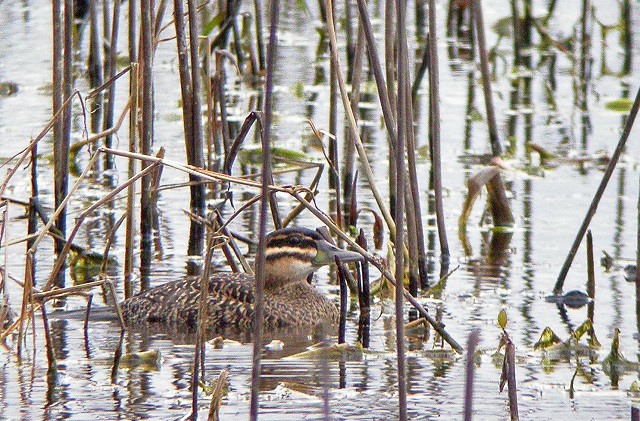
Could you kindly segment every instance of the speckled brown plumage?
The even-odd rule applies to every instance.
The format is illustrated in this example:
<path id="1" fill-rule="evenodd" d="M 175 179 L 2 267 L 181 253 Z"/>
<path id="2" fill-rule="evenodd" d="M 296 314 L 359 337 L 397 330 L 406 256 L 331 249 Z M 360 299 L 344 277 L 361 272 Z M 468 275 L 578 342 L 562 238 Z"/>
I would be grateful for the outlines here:
<path id="1" fill-rule="evenodd" d="M 336 255 L 346 262 L 362 259 L 359 254 L 338 249 L 325 241 L 314 231 L 301 228 L 293 228 L 275 231 L 267 237 L 265 256 L 265 287 L 264 292 L 265 314 L 265 328 L 274 329 L 290 326 L 311 326 L 324 322 L 335 322 L 338 316 L 335 305 L 306 281 L 307 276 L 323 265 L 332 263 Z M 200 279 L 191 278 L 160 285 L 122 302 L 121 308 L 126 321 L 129 325 L 159 323 L 174 327 L 195 327 L 197 323 Z M 219 272 L 210 277 L 207 301 L 207 327 L 210 331 L 233 327 L 243 330 L 250 329 L 254 313 L 255 293 L 255 280 L 246 274 Z"/>

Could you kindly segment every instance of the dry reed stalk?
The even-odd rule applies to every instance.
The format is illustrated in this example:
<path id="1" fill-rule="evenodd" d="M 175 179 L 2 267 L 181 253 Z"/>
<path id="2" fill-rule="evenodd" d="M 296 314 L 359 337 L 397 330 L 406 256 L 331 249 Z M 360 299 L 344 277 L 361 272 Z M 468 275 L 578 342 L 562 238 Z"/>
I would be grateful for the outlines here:
<path id="1" fill-rule="evenodd" d="M 113 4 L 113 10 L 111 32 L 106 54 L 104 70 L 105 74 L 105 79 L 110 80 L 115 76 L 117 64 L 118 36 L 120 25 L 120 16 L 121 2 L 116 0 Z M 103 131 L 112 127 L 115 113 L 116 85 L 114 80 L 108 87 L 106 104 L 103 116 Z M 105 154 L 105 169 L 113 169 L 113 164 L 112 157 Z M 105 146 L 109 148 L 112 147 L 112 134 L 105 136 Z"/>
<path id="2" fill-rule="evenodd" d="M 486 117 L 488 126 L 490 146 L 494 157 L 498 157 L 502 154 L 502 149 L 500 142 L 493 103 L 491 87 L 491 79 L 488 61 L 488 53 L 486 47 L 485 32 L 481 0 L 471 0 L 472 13 L 476 32 L 479 55 L 486 112 Z"/>
<path id="3" fill-rule="evenodd" d="M 262 187 L 260 183 L 240 177 L 235 177 L 220 173 L 206 170 L 201 168 L 197 168 L 182 164 L 163 158 L 117 150 L 101 148 L 103 152 L 125 157 L 139 160 L 148 163 L 156 163 L 190 174 L 198 175 L 201 178 L 209 181 L 226 182 L 231 182 L 249 187 L 258 188 Z M 269 185 L 269 189 L 274 191 L 286 193 L 292 189 L 273 185 Z"/>
<path id="4" fill-rule="evenodd" d="M 259 409 L 259 387 L 261 375 L 261 356 L 263 332 L 264 310 L 265 253 L 267 228 L 266 223 L 268 202 L 271 196 L 270 184 L 273 179 L 271 169 L 271 131 L 274 77 L 276 57 L 277 37 L 276 33 L 279 17 L 280 4 L 279 0 L 271 1 L 269 42 L 267 52 L 264 109 L 264 122 L 261 139 L 262 143 L 262 162 L 261 195 L 259 218 L 259 242 L 255 265 L 256 281 L 256 289 L 255 310 L 253 324 L 254 339 L 252 365 L 250 409 L 250 421 L 257 421 Z"/>
<path id="5" fill-rule="evenodd" d="M 587 243 L 587 276 L 588 274 L 587 283 L 587 293 L 590 299 L 587 309 L 587 317 L 591 322 L 591 327 L 588 332 L 593 338 L 594 332 L 593 326 L 594 322 L 595 298 L 595 269 L 593 247 L 593 239 L 591 230 L 588 230 L 586 235 Z"/>
<path id="6" fill-rule="evenodd" d="M 637 115 L 640 108 L 640 88 L 639 88 L 628 116 L 625 122 L 623 131 L 616 147 L 607 166 L 597 190 L 575 238 L 571 248 L 559 273 L 553 292 L 557 295 L 562 293 L 564 281 L 574 259 L 580 244 L 587 230 L 592 218 L 596 214 L 597 207 L 616 166 L 619 159 L 624 149 Z"/>
<path id="7" fill-rule="evenodd" d="M 27 306 L 31 306 L 29 311 L 22 311 L 17 320 L 0 333 L 0 341 L 4 341 L 15 329 L 22 329 L 25 320 L 33 319 L 33 315 L 35 311 L 39 310 L 46 300 L 54 298 L 60 298 L 72 295 L 85 295 L 83 291 L 98 287 L 102 287 L 106 286 L 109 290 L 113 297 L 117 297 L 115 287 L 111 281 L 107 280 L 100 280 L 80 285 L 43 291 L 36 290 L 28 281 L 22 284 L 24 294 L 28 295 L 28 299 Z M 119 307 L 114 302 L 114 308 L 120 324 L 124 329 L 124 319 Z M 20 351 L 17 351 L 18 355 L 20 355 Z"/>
<path id="8" fill-rule="evenodd" d="M 9 313 L 9 304 L 7 294 L 6 282 L 7 264 L 8 257 L 7 252 L 8 247 L 5 233 L 7 218 L 7 202 L 3 200 L 0 204 L 1 211 L 0 214 L 0 244 L 3 244 L 4 251 L 2 264 L 0 268 L 0 293 L 2 297 L 2 301 L 0 304 L 0 327 L 3 327 Z"/>
<path id="9" fill-rule="evenodd" d="M 370 292 L 369 269 L 369 261 L 365 260 L 359 264 L 359 302 L 360 314 L 358 326 L 358 339 L 364 348 L 369 348 L 370 330 Z M 367 250 L 367 243 L 366 238 L 362 229 L 360 229 L 356 242 L 362 249 Z"/>
<path id="10" fill-rule="evenodd" d="M 226 91 L 225 87 L 226 75 L 224 64 L 224 59 L 229 57 L 227 53 L 222 51 L 217 50 L 215 53 L 216 70 L 212 78 L 212 89 L 214 94 L 213 98 L 214 102 L 213 103 L 214 111 L 217 111 L 214 116 L 216 130 L 220 130 L 223 150 L 225 153 L 229 150 L 231 143 L 231 134 L 228 119 L 228 115 L 226 107 Z M 218 119 L 221 121 L 218 123 Z"/>
<path id="11" fill-rule="evenodd" d="M 300 193 L 302 189 L 296 188 L 292 188 L 287 191 L 307 208 L 313 214 L 327 226 L 327 227 L 356 251 L 361 254 L 373 265 L 378 269 L 381 273 L 392 285 L 396 285 L 395 277 L 389 271 L 387 267 L 383 264 L 373 255 L 361 247 L 346 234 L 339 230 L 337 226 L 325 214 L 310 203 Z M 431 317 L 421 304 L 403 288 L 402 289 L 404 296 L 418 311 L 421 317 L 425 317 L 427 320 L 443 338 L 456 352 L 461 353 L 463 348 L 444 330 L 441 324 Z"/>
<path id="12" fill-rule="evenodd" d="M 335 136 L 337 136 L 338 118 L 338 113 L 337 98 L 338 100 L 337 75 L 337 64 L 335 60 L 330 60 L 329 67 L 329 132 L 332 136 L 329 141 L 329 163 L 331 168 L 336 168 L 337 164 L 337 152 L 335 142 Z M 330 170 L 328 174 L 328 184 L 330 189 L 338 189 L 337 185 L 338 181 L 338 174 L 334 171 Z M 335 20 L 335 11 L 331 8 L 327 8 L 327 15 L 331 15 L 331 21 Z M 333 136 L 334 142 L 330 141 Z M 338 194 L 336 198 L 340 198 Z M 347 27 L 349 24 L 347 21 Z"/>
<path id="13" fill-rule="evenodd" d="M 228 228 L 223 222 L 222 216 L 218 210 L 214 210 L 216 231 L 219 232 L 229 240 L 223 244 L 223 249 L 228 262 L 233 272 L 239 272 L 240 268 L 231 257 L 231 251 L 239 261 L 245 274 L 246 273 L 250 276 L 254 276 L 253 270 L 242 252 L 239 248 L 236 242 Z"/>
<path id="14" fill-rule="evenodd" d="M 20 314 L 18 322 L 18 338 L 17 355 L 18 359 L 21 359 L 22 351 L 22 345 L 24 341 L 24 321 L 29 317 L 33 318 L 35 308 L 33 296 L 33 280 L 32 275 L 33 271 L 30 269 L 33 262 L 32 257 L 28 255 L 25 264 L 25 280 L 23 290 L 23 295 Z M 30 312 L 26 309 L 30 306 Z M 35 330 L 34 335 L 35 337 Z"/>
<path id="15" fill-rule="evenodd" d="M 110 230 L 109 234 L 107 236 L 107 240 L 104 249 L 102 259 L 102 263 L 100 271 L 100 277 L 105 277 L 108 263 L 109 252 L 114 241 L 116 232 L 124 221 L 127 216 L 126 211 L 116 222 Z"/>
<path id="16" fill-rule="evenodd" d="M 204 345 L 206 332 L 207 300 L 209 289 L 209 281 L 211 269 L 211 262 L 215 248 L 223 245 L 218 236 L 211 235 L 207 243 L 207 250 L 205 258 L 203 271 L 200 280 L 200 287 L 197 326 L 197 333 L 192 370 L 192 379 L 191 383 L 192 393 L 192 411 L 191 420 L 197 420 L 198 401 L 199 375 L 200 365 L 202 361 L 202 372 L 201 379 L 205 377 L 204 367 L 205 353 L 205 349 Z"/>
<path id="17" fill-rule="evenodd" d="M 43 326 L 45 337 L 46 351 L 48 366 L 48 374 L 57 371 L 57 367 L 54 347 L 53 344 L 53 340 L 51 336 L 48 319 L 45 306 L 43 304 L 40 308 L 42 316 Z M 35 331 L 33 336 L 35 337 Z"/>
<path id="18" fill-rule="evenodd" d="M 331 59 L 336 62 L 336 73 L 342 101 L 345 114 L 347 118 L 350 133 L 355 142 L 356 147 L 362 166 L 363 171 L 366 177 L 373 195 L 383 216 L 392 236 L 395 234 L 396 227 L 392 217 L 384 203 L 383 199 L 376 185 L 374 176 L 361 139 L 359 133 L 356 121 L 349 100 L 344 76 L 341 69 L 336 37 L 335 26 L 332 15 L 329 11 L 333 9 L 332 0 L 326 0 L 327 16 L 328 21 L 327 24 L 331 49 Z"/>
<path id="19" fill-rule="evenodd" d="M 391 103 L 378 53 L 374 36 L 374 31 L 369 17 L 366 0 L 357 0 L 360 20 L 361 20 L 365 36 L 370 68 L 373 72 L 379 97 L 385 124 L 392 144 L 395 143 L 396 129 L 395 117 Z"/>
<path id="20" fill-rule="evenodd" d="M 256 74 L 261 74 L 265 69 L 265 57 L 263 37 L 262 10 L 261 0 L 254 0 L 254 5 L 256 29 L 256 40 L 258 52 L 258 56 L 259 70 Z"/>
<path id="21" fill-rule="evenodd" d="M 150 165 L 133 177 L 111 191 L 105 196 L 91 205 L 76 218 L 76 224 L 67 239 L 65 246 L 59 255 L 53 268 L 50 277 L 43 290 L 48 290 L 51 286 L 54 278 L 58 272 L 62 269 L 66 255 L 71 248 L 71 244 L 81 225 L 85 218 L 95 210 L 110 200 L 131 184 L 155 170 L 158 165 Z M 72 190 L 64 201 L 65 205 L 84 179 L 85 174 L 89 171 L 85 170 L 84 174 L 77 181 Z M 51 219 L 52 221 L 56 218 L 56 214 L 59 210 L 58 208 Z M 36 240 L 34 247 L 38 244 L 41 237 Z M 30 251 L 34 250 L 33 247 Z"/>
<path id="22" fill-rule="evenodd" d="M 633 47 L 632 10 L 630 0 L 623 0 L 621 7 L 621 18 L 623 27 L 620 36 L 622 41 L 624 54 L 623 62 L 621 70 L 621 75 L 627 75 L 631 74 L 633 62 Z"/>
<path id="23" fill-rule="evenodd" d="M 188 164 L 198 167 L 204 167 L 203 144 L 201 112 L 201 87 L 199 70 L 198 47 L 198 22 L 193 1 L 187 0 L 189 21 L 189 30 L 188 34 L 185 26 L 182 0 L 174 0 L 174 7 L 175 25 L 179 64 L 180 82 L 182 97 L 184 130 L 187 160 Z M 205 206 L 205 191 L 204 186 L 196 176 L 190 175 L 190 212 L 203 217 Z M 188 255 L 201 255 L 204 241 L 204 227 L 192 220 L 190 227 L 188 250 Z"/>
<path id="24" fill-rule="evenodd" d="M 228 383 L 228 377 L 229 373 L 227 369 L 222 369 L 220 372 L 213 391 L 211 397 L 208 416 L 208 421 L 219 421 L 219 410 L 221 405 L 221 401 L 227 393 Z"/>
<path id="25" fill-rule="evenodd" d="M 351 93 L 350 98 L 352 110 L 357 123 L 358 110 L 360 98 L 360 92 L 361 82 L 363 74 L 362 70 L 365 51 L 365 37 L 361 19 L 358 19 L 358 25 L 357 38 L 353 62 L 353 67 L 351 75 Z M 355 178 L 354 174 L 355 162 L 355 148 L 354 141 L 349 132 L 347 132 L 344 145 L 343 182 L 343 197 L 345 206 L 351 202 L 352 192 L 352 185 Z"/>
<path id="26" fill-rule="evenodd" d="M 140 60 L 142 64 L 141 89 L 142 93 L 141 98 L 141 119 L 140 134 L 141 154 L 146 155 L 151 155 L 151 150 L 154 134 L 154 116 L 153 111 L 154 107 L 153 88 L 153 59 L 156 43 L 152 15 L 152 0 L 141 0 L 141 23 L 140 27 L 141 37 L 141 55 Z M 152 179 L 150 174 L 142 179 L 141 187 L 140 212 L 140 265 L 141 285 L 142 289 L 149 284 L 150 268 L 152 257 L 152 237 L 153 215 L 151 192 L 150 188 Z M 142 166 L 143 170 L 147 164 L 144 160 Z"/>
<path id="27" fill-rule="evenodd" d="M 433 183 L 436 209 L 435 209 L 439 240 L 441 251 L 441 258 L 445 266 L 447 266 L 450 254 L 445 227 L 444 212 L 442 195 L 440 133 L 440 111 L 439 104 L 440 100 L 439 87 L 439 78 L 436 23 L 436 7 L 435 0 L 429 0 L 429 48 L 430 62 L 429 70 L 430 92 L 429 100 L 430 108 L 430 132 L 432 147 Z"/>
<path id="28" fill-rule="evenodd" d="M 310 192 L 304 188 L 296 187 L 284 187 L 269 185 L 269 190 L 288 194 L 295 198 L 343 240 L 357 251 L 367 258 L 391 283 L 395 285 L 395 280 L 393 275 L 371 254 L 359 246 L 348 236 L 338 229 L 331 219 L 330 219 L 303 196 Z M 189 167 L 172 161 L 155 157 L 115 150 L 109 150 L 101 148 L 102 151 L 116 155 L 164 165 L 188 173 L 192 172 L 198 174 L 201 178 L 213 181 L 217 181 L 232 182 L 250 187 L 259 188 L 260 184 L 243 178 L 233 177 L 224 174 L 213 172 L 202 169 Z M 444 329 L 441 325 L 434 320 L 426 311 L 419 302 L 412 297 L 403 289 L 406 299 L 417 309 L 421 316 L 425 317 L 434 328 L 456 352 L 461 352 L 462 348 Z"/>
<path id="29" fill-rule="evenodd" d="M 0 186 L 0 198 L 2 198 L 5 190 L 10 180 L 17 172 L 26 159 L 31 155 L 37 144 L 54 126 L 60 117 L 64 109 L 69 106 L 74 96 L 79 95 L 77 91 L 63 103 L 61 108 L 52 118 L 38 135 L 21 154 L 16 163 L 9 171 L 3 182 Z"/>
<path id="30" fill-rule="evenodd" d="M 132 98 L 129 99 L 118 119 L 115 125 L 99 133 L 97 133 L 82 140 L 77 142 L 70 146 L 70 153 L 74 153 L 81 148 L 89 144 L 93 144 L 97 141 L 103 138 L 108 137 L 117 132 L 120 128 L 124 120 L 131 108 Z"/>
<path id="31" fill-rule="evenodd" d="M 394 220 L 398 227 L 395 233 L 394 242 L 396 246 L 395 261 L 395 279 L 400 280 L 404 279 L 404 256 L 405 235 L 404 222 L 406 202 L 405 193 L 407 184 L 405 153 L 410 131 L 412 127 L 412 115 L 410 111 L 411 99 L 407 89 L 409 76 L 408 59 L 408 48 L 406 34 L 406 0 L 395 2 L 397 25 L 397 60 L 395 61 L 397 72 L 397 135 L 394 153 L 395 167 L 395 172 L 396 201 L 394 210 Z M 404 295 L 396 291 L 395 298 L 395 315 L 398 401 L 399 421 L 407 421 L 407 396 L 405 346 L 404 329 Z M 405 291 L 401 281 L 398 289 Z"/>
<path id="32" fill-rule="evenodd" d="M 126 214 L 127 216 L 125 234 L 124 273 L 124 294 L 125 300 L 133 295 L 133 288 L 131 284 L 134 268 L 134 240 L 136 232 L 135 227 L 135 217 L 134 213 L 135 207 L 136 183 L 131 183 L 127 189 L 127 199 Z M 137 135 L 138 123 L 138 105 L 140 66 L 136 63 L 131 63 L 130 84 L 130 108 L 134 111 L 129 114 L 129 152 L 137 152 L 138 139 Z M 132 178 L 136 172 L 136 160 L 129 158 L 127 173 L 128 178 Z"/>
<path id="33" fill-rule="evenodd" d="M 206 109 L 207 128 L 205 137 L 205 141 L 207 148 L 207 164 L 206 168 L 213 171 L 216 167 L 213 160 L 215 156 L 222 156 L 222 149 L 220 143 L 215 141 L 215 129 L 216 125 L 214 97 L 212 89 L 211 60 L 211 51 L 209 47 L 204 49 L 203 64 L 203 72 L 205 96 L 207 108 Z"/>
<path id="34" fill-rule="evenodd" d="M 480 339 L 480 332 L 478 329 L 474 329 L 469 335 L 467 343 L 465 370 L 465 389 L 464 412 L 464 421 L 471 421 L 473 413 L 472 405 L 475 364 L 475 351 Z"/>
<path id="35" fill-rule="evenodd" d="M 58 136 L 54 136 L 54 202 L 56 207 L 67 197 L 69 178 L 69 149 L 71 137 L 71 127 L 72 113 L 70 107 L 64 107 L 62 117 L 62 131 Z M 73 0 L 64 0 L 63 23 L 64 27 L 63 36 L 62 89 L 63 98 L 69 98 L 73 96 L 73 87 L 74 83 L 72 71 L 73 67 L 73 23 L 74 19 L 73 12 Z M 56 228 L 64 235 L 66 231 L 66 208 L 62 207 L 59 217 L 56 221 Z M 63 287 L 65 283 L 65 274 L 61 272 L 56 280 L 56 286 Z M 58 254 L 65 245 L 58 240 L 54 240 L 54 252 Z"/>

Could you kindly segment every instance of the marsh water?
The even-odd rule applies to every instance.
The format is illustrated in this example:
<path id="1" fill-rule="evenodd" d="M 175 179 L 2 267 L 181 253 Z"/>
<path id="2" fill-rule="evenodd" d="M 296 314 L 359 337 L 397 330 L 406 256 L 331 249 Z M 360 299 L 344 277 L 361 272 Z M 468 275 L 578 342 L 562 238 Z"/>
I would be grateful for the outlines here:
<path id="1" fill-rule="evenodd" d="M 627 152 L 618 166 L 591 225 L 597 258 L 603 249 L 619 261 L 608 271 L 597 262 L 594 327 L 602 347 L 589 356 L 544 353 L 532 349 L 546 326 L 564 340 L 588 317 L 586 307 L 571 310 L 546 301 L 603 174 L 602 161 L 595 158 L 612 154 L 621 132 L 624 115 L 607 109 L 606 103 L 636 93 L 639 66 L 624 78 L 601 70 L 603 56 L 611 70 L 620 68 L 622 60 L 617 31 L 609 32 L 606 46 L 599 38 L 599 26 L 594 27 L 592 77 L 588 91 L 589 130 L 583 136 L 581 112 L 573 105 L 576 80 L 574 64 L 560 53 L 553 76 L 555 105 L 548 99 L 549 71 L 543 64 L 531 73 L 532 105 L 510 111 L 511 41 L 503 38 L 496 51 L 494 97 L 502 138 L 511 115 L 517 118 L 515 159 L 506 161 L 502 171 L 516 225 L 499 239 L 482 221 L 483 199 L 474 207 L 467 230 L 469 248 L 458 237 L 458 221 L 467 191 L 465 181 L 481 168 L 479 156 L 489 151 L 479 74 L 474 63 L 450 56 L 444 26 L 446 2 L 438 2 L 444 204 L 453 271 L 440 295 L 419 298 L 431 313 L 440 315 L 449 333 L 462 345 L 473 328 L 482 331 L 476 366 L 474 420 L 509 420 L 507 393 L 498 393 L 502 359 L 494 357 L 501 333 L 496 317 L 503 308 L 508 316 L 507 332 L 516 346 L 519 417 L 526 420 L 629 420 L 633 403 L 627 392 L 639 374 L 634 364 L 610 374 L 601 366 L 611 347 L 615 330 L 620 329 L 620 351 L 631 361 L 637 361 L 640 350 L 634 284 L 625 280 L 622 268 L 636 254 L 638 129 L 632 131 Z M 112 361 L 121 330 L 110 320 L 91 322 L 85 339 L 82 317 L 68 317 L 68 313 L 85 307 L 84 298 L 70 298 L 63 309 L 49 311 L 58 371 L 49 376 L 41 320 L 36 319 L 35 338 L 29 329 L 22 361 L 17 361 L 15 335 L 0 352 L 0 418 L 10 420 L 48 420 L 179 419 L 190 413 L 193 345 L 179 334 L 128 332 L 124 340 L 125 352 L 159 350 L 162 359 L 152 364 L 121 366 L 112 383 Z M 309 337 L 282 336 L 283 348 L 265 349 L 260 401 L 260 420 L 323 419 L 323 386 L 328 384 L 328 406 L 332 419 L 385 420 L 397 418 L 396 353 L 392 303 L 376 298 L 372 313 L 370 351 L 325 362 L 311 358 L 285 358 L 313 344 Z M 43 0 L 0 1 L 0 82 L 17 82 L 19 91 L 0 98 L 0 157 L 4 162 L 22 150 L 43 128 L 51 116 L 51 3 Z M 328 74 L 328 55 L 317 55 L 319 12 L 314 2 L 284 1 L 280 20 L 273 135 L 275 146 L 303 151 L 309 160 L 324 162 L 307 122 L 310 118 L 318 128 L 328 128 L 329 88 L 318 74 Z M 442 352 L 440 342 L 419 332 L 407 335 L 408 410 L 411 419 L 461 419 L 464 396 L 464 358 L 452 352 Z M 154 63 L 156 113 L 154 150 L 164 146 L 168 159 L 185 161 L 175 44 L 170 27 L 159 46 Z M 186 276 L 188 220 L 182 211 L 190 206 L 186 189 L 162 189 L 159 195 L 161 249 L 152 265 L 153 285 Z M 252 344 L 227 344 L 221 349 L 207 348 L 205 363 L 208 381 L 225 368 L 229 370 L 230 390 L 221 407 L 221 419 L 246 419 L 249 411 Z M 374 91 L 369 102 L 361 102 L 362 124 L 376 179 L 384 186 L 388 177 L 387 141 Z M 124 198 L 90 216 L 76 240 L 77 245 L 101 252 L 110 228 L 126 207 Z M 554 36 L 567 37 L 577 30 L 581 9 L 573 2 L 560 2 L 550 24 Z M 39 146 L 40 196 L 50 210 L 53 204 L 50 161 L 50 137 Z M 109 191 L 100 180 L 83 184 L 70 206 L 70 221 L 89 204 Z M 426 82 L 414 107 L 418 147 L 428 143 L 428 103 Z M 585 246 L 581 246 L 563 288 L 585 290 L 587 275 Z M 9 276 L 24 278 L 24 243 L 2 249 Z M 27 233 L 23 208 L 10 205 L 5 235 L 9 242 Z M 231 112 L 240 122 L 248 113 L 253 92 L 244 86 L 231 92 Z M 526 165 L 523 138 L 563 157 L 541 165 L 536 156 Z M 620 19 L 617 1 L 595 3 L 595 18 L 611 26 Z M 487 28 L 509 15 L 508 1 L 491 1 L 484 5 Z M 6 195 L 28 201 L 30 171 L 26 169 L 10 183 Z M 256 239 L 256 212 L 247 212 L 230 226 L 234 232 Z M 37 281 L 44 282 L 52 266 L 52 244 L 46 242 L 38 252 Z M 439 275 L 439 250 L 434 229 L 427 236 L 432 284 Z M 339 301 L 333 272 L 325 268 L 316 275 L 316 286 Z M 429 161 L 425 155 L 418 161 L 422 200 L 427 204 Z M 275 183 L 309 185 L 314 172 L 278 176 Z M 321 183 L 317 206 L 328 212 L 334 202 L 325 178 Z M 347 344 L 356 343 L 358 311 L 354 302 L 347 325 Z M 165 168 L 161 182 L 164 187 L 188 181 L 186 174 Z M 18 312 L 22 291 L 16 283 L 8 281 L 10 305 Z M 74 109 L 74 140 L 82 140 L 84 124 L 80 107 Z M 360 207 L 377 207 L 361 178 L 359 192 Z M 371 1 L 375 28 L 381 32 L 382 3 Z M 120 260 L 123 253 L 123 234 L 117 235 L 111 254 Z M 306 212 L 294 223 L 313 227 L 321 224 Z M 114 147 L 127 148 L 127 128 L 120 128 Z M 127 161 L 117 160 L 116 180 L 125 181 Z M 111 274 L 122 292 L 122 268 L 116 265 Z M 370 239 L 372 220 L 365 215 L 359 221 Z M 279 197 L 281 208 L 289 210 L 296 204 L 288 197 Z M 208 398 L 201 394 L 201 417 L 207 416 Z M 81 47 L 77 73 L 82 75 L 85 51 Z M 83 93 L 89 89 L 81 77 L 75 86 Z M 489 45 L 498 42 L 497 33 L 488 31 Z M 244 200 L 242 188 L 234 187 L 237 201 Z M 99 291 L 95 291 L 94 306 L 103 306 Z M 117 114 L 124 106 L 124 92 L 116 105 Z M 88 160 L 86 151 L 79 156 L 80 167 Z M 468 109 L 469 95 L 475 95 L 472 111 Z M 424 211 L 425 227 L 434 219 Z M 632 3 L 634 18 L 639 12 L 637 3 Z M 412 52 L 418 39 L 410 35 Z M 126 81 L 118 88 L 127 93 Z M 345 134 L 341 123 L 338 138 Z"/>

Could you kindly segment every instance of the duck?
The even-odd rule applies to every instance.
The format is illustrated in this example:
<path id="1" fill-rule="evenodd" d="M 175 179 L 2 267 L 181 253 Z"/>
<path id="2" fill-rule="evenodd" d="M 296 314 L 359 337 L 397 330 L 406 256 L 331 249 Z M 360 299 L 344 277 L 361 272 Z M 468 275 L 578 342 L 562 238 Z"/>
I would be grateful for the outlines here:
<path id="1" fill-rule="evenodd" d="M 325 323 L 335 323 L 338 317 L 338 311 L 335 304 L 306 280 L 320 267 L 334 263 L 336 258 L 345 263 L 363 261 L 363 256 L 356 252 L 341 249 L 325 240 L 318 232 L 305 228 L 297 227 L 276 230 L 267 235 L 265 244 L 264 327 L 268 330 L 289 327 L 312 327 Z M 120 308 L 127 326 L 152 325 L 196 329 L 200 296 L 200 278 L 192 277 L 163 284 L 146 290 L 122 302 Z M 256 298 L 256 283 L 253 277 L 245 273 L 215 272 L 209 277 L 206 310 L 206 328 L 210 331 L 218 331 L 229 328 L 251 330 Z"/>

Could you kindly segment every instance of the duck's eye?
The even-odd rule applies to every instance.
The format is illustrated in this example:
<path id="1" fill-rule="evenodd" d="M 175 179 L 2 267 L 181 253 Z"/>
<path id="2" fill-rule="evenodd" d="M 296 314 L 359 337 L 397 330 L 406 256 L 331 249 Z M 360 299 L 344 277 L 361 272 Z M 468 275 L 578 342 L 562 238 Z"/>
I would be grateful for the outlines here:
<path id="1" fill-rule="evenodd" d="M 301 239 L 299 236 L 292 236 L 289 240 L 289 244 L 293 246 L 296 246 L 300 244 L 302 240 Z"/>

